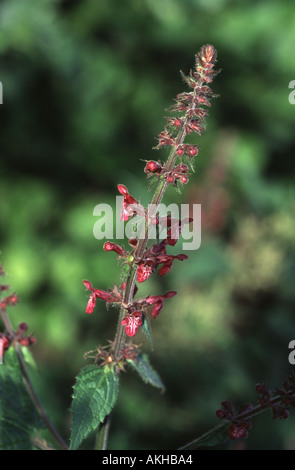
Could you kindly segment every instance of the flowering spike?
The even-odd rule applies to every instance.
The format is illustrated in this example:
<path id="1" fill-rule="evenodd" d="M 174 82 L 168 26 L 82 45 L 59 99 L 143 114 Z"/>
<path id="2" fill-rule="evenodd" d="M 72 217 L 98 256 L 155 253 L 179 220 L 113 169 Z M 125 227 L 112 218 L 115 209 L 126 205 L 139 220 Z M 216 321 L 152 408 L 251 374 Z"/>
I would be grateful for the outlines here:
<path id="1" fill-rule="evenodd" d="M 124 367 L 120 362 L 126 355 L 126 335 L 131 337 L 135 336 L 142 325 L 145 331 L 147 323 L 143 322 L 145 313 L 151 313 L 152 318 L 156 318 L 163 307 L 164 300 L 174 296 L 176 292 L 170 291 L 161 296 L 149 296 L 144 299 L 134 299 L 137 289 L 136 282 L 141 283 L 146 281 L 156 270 L 161 277 L 170 271 L 175 260 L 183 261 L 188 258 L 185 254 L 173 255 L 167 254 L 167 246 L 175 246 L 184 223 L 189 223 L 191 219 L 185 221 L 168 219 L 164 226 L 159 215 L 158 210 L 167 187 L 171 185 L 179 190 L 180 186 L 189 182 L 190 173 L 193 169 L 193 159 L 198 153 L 198 145 L 190 143 L 185 143 L 186 136 L 194 132 L 201 134 L 205 127 L 205 118 L 208 113 L 202 107 L 211 105 L 209 99 L 215 96 L 208 85 L 215 75 L 214 64 L 216 53 L 214 47 L 206 44 L 196 56 L 195 68 L 186 76 L 182 75 L 190 90 L 177 95 L 171 110 L 177 112 L 176 116 L 166 118 L 166 126 L 163 131 L 158 134 L 155 150 L 170 146 L 170 153 L 166 162 L 151 160 L 146 160 L 144 171 L 152 184 L 158 184 L 151 202 L 152 211 L 143 208 L 123 184 L 118 184 L 118 191 L 123 196 L 120 217 L 121 221 L 127 221 L 137 214 L 143 218 L 144 226 L 141 234 L 129 237 L 130 252 L 126 252 L 123 247 L 109 241 L 104 244 L 104 251 L 114 251 L 121 257 L 125 257 L 124 268 L 122 272 L 121 287 L 107 292 L 95 289 L 89 281 L 84 281 L 84 285 L 90 292 L 89 298 L 86 309 L 86 313 L 93 313 L 97 298 L 104 300 L 107 304 L 116 302 L 121 304 L 120 315 L 116 336 L 112 346 L 111 362 L 117 373 Z M 153 245 L 148 246 L 150 226 L 154 226 L 157 240 Z M 164 227 L 167 231 L 166 238 L 160 241 L 160 232 Z M 121 314 L 125 309 L 126 315 Z"/>

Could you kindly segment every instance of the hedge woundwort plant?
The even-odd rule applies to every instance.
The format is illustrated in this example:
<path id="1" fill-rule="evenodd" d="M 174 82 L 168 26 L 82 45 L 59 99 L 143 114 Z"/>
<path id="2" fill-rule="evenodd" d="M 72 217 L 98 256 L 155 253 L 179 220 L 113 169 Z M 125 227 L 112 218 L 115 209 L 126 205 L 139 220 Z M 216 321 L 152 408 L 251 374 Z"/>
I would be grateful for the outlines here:
<path id="1" fill-rule="evenodd" d="M 107 291 L 99 290 L 88 280 L 83 281 L 89 295 L 86 310 L 87 315 L 94 312 L 97 299 L 104 300 L 107 308 L 111 305 L 119 308 L 117 328 L 114 338 L 93 351 L 85 353 L 85 358 L 92 359 L 92 363 L 83 368 L 76 378 L 71 408 L 72 422 L 70 446 L 66 444 L 52 424 L 39 400 L 28 373 L 29 356 L 24 348 L 35 343 L 34 336 L 25 334 L 29 326 L 22 322 L 14 332 L 6 310 L 18 302 L 18 298 L 14 293 L 3 298 L 3 293 L 10 288 L 6 285 L 0 285 L 0 312 L 5 330 L 0 336 L 0 360 L 5 362 L 0 366 L 1 391 L 0 396 L 0 425 L 5 427 L 6 433 L 0 433 L 0 448 L 12 449 L 29 448 L 52 449 L 51 445 L 38 437 L 37 430 L 41 428 L 40 418 L 61 448 L 76 450 L 91 431 L 97 431 L 95 449 L 106 449 L 110 422 L 110 416 L 117 399 L 120 373 L 130 366 L 136 370 L 144 381 L 160 389 L 164 388 L 160 377 L 151 366 L 148 356 L 134 340 L 141 329 L 152 342 L 149 321 L 157 318 L 166 300 L 175 296 L 176 292 L 171 290 L 161 295 L 149 295 L 143 298 L 136 296 L 141 283 L 145 282 L 151 275 L 163 276 L 171 270 L 175 261 L 184 261 L 189 257 L 185 254 L 171 255 L 166 249 L 176 244 L 182 230 L 194 220 L 189 217 L 179 219 L 170 214 L 163 217 L 158 209 L 168 187 L 180 188 L 189 181 L 189 176 L 194 166 L 194 160 L 198 154 L 198 145 L 186 142 L 186 137 L 194 133 L 201 135 L 204 130 L 210 99 L 215 96 L 209 86 L 218 71 L 214 67 L 216 59 L 216 51 L 212 45 L 204 45 L 195 58 L 195 64 L 188 76 L 181 75 L 191 91 L 178 94 L 165 128 L 159 135 L 156 149 L 170 148 L 167 160 L 147 161 L 144 170 L 155 192 L 147 208 L 141 205 L 140 198 L 136 199 L 122 183 L 117 186 L 122 198 L 120 218 L 122 222 L 132 222 L 134 230 L 128 241 L 129 249 L 108 240 L 104 245 L 105 252 L 114 252 L 119 258 L 121 266 L 121 286 L 115 285 Z M 273 399 L 263 384 L 256 389 L 262 396 L 259 407 L 248 405 L 235 413 L 232 404 L 224 401 L 216 416 L 230 421 L 229 436 L 234 439 L 247 437 L 252 417 L 265 409 L 271 408 L 275 418 L 288 417 L 287 406 L 294 406 L 295 384 L 293 375 Z M 220 425 L 183 448 L 194 448 L 204 443 L 227 425 Z M 0 276 L 5 274 L 0 265 Z"/>
<path id="2" fill-rule="evenodd" d="M 134 217 L 143 221 L 142 230 L 138 237 L 131 237 L 129 241 L 130 249 L 126 250 L 117 244 L 110 242 L 104 244 L 105 252 L 114 251 L 123 264 L 121 277 L 123 281 L 121 287 L 115 286 L 107 292 L 94 288 L 88 280 L 83 281 L 90 295 L 86 310 L 88 314 L 93 312 L 97 299 L 101 299 L 107 303 L 121 306 L 115 338 L 107 346 L 99 347 L 95 359 L 96 365 L 83 369 L 77 380 L 74 390 L 72 409 L 73 421 L 71 447 L 76 448 L 89 431 L 89 425 L 83 429 L 77 424 L 81 414 L 81 389 L 85 389 L 87 373 L 104 383 L 100 388 L 108 398 L 108 402 L 99 418 L 94 421 L 93 429 L 103 422 L 101 428 L 104 442 L 106 439 L 110 412 L 115 402 L 119 373 L 129 363 L 136 368 L 144 380 L 162 388 L 161 380 L 150 365 L 147 357 L 132 340 L 141 328 L 151 337 L 148 314 L 154 319 L 159 315 L 165 300 L 177 295 L 175 291 L 169 291 L 162 295 L 152 295 L 139 299 L 135 299 L 139 284 L 147 280 L 152 273 L 157 271 L 161 277 L 170 271 L 175 260 L 184 261 L 188 257 L 184 254 L 172 255 L 167 254 L 167 246 L 175 246 L 183 225 L 191 222 L 190 217 L 183 220 L 173 218 L 170 214 L 167 218 L 159 217 L 158 208 L 169 185 L 176 187 L 188 183 L 189 171 L 198 152 L 197 145 L 185 143 L 186 135 L 197 132 L 200 136 L 204 128 L 207 111 L 203 108 L 210 106 L 210 98 L 214 95 L 209 86 L 217 72 L 214 68 L 217 53 L 212 45 L 205 45 L 196 56 L 195 66 L 188 76 L 182 76 L 192 91 L 179 94 L 174 105 L 170 110 L 178 115 L 167 119 L 167 127 L 159 134 L 156 149 L 171 148 L 167 161 L 147 161 L 144 169 L 149 179 L 154 179 L 155 191 L 148 208 L 144 208 L 129 192 L 123 184 L 118 184 L 118 190 L 123 197 L 120 219 L 125 222 Z M 159 235 L 164 227 L 167 231 L 166 236 L 161 242 L 158 236 L 156 242 L 148 246 L 151 228 L 155 228 Z"/>

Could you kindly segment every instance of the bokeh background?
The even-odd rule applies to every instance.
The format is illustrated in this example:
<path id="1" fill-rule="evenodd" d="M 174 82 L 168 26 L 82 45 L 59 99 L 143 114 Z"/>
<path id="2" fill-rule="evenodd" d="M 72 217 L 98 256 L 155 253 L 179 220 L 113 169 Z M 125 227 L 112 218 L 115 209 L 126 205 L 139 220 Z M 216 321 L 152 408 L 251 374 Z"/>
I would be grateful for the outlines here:
<path id="1" fill-rule="evenodd" d="M 43 404 L 63 436 L 69 438 L 71 396 L 74 377 L 86 363 L 82 354 L 114 336 L 117 312 L 100 302 L 91 316 L 85 314 L 87 295 L 81 280 L 88 279 L 98 288 L 107 289 L 120 280 L 116 256 L 102 250 L 103 242 L 93 237 L 93 206 L 102 202 L 114 205 L 117 183 L 125 184 L 134 196 L 148 199 L 142 159 L 166 159 L 165 151 L 154 152 L 155 137 L 163 129 L 165 116 L 177 93 L 186 90 L 178 70 L 187 73 L 193 65 L 195 54 L 203 44 L 212 43 L 218 50 L 218 66 L 223 70 L 214 81 L 213 90 L 221 96 L 212 102 L 207 131 L 197 140 L 201 148 L 196 164 L 196 171 L 180 197 L 169 189 L 165 202 L 202 203 L 202 243 L 199 250 L 189 252 L 189 261 L 175 263 L 172 271 L 160 280 L 154 275 L 140 288 L 143 295 L 161 293 L 169 289 L 178 290 L 178 296 L 166 302 L 160 316 L 152 325 L 155 347 L 150 359 L 167 387 L 165 395 L 143 383 L 133 371 L 122 376 L 118 403 L 113 414 L 109 449 L 175 449 L 216 425 L 215 412 L 223 399 L 231 400 L 238 405 L 255 400 L 255 383 L 263 381 L 275 389 L 290 371 L 288 343 L 295 338 L 295 293 L 294 140 L 295 106 L 289 103 L 289 82 L 295 79 L 295 10 L 293 1 L 175 0 L 53 0 L 2 0 L 0 7 L 0 79 L 3 85 L 3 102 L 1 106 L 0 179 L 0 259 L 7 273 L 6 280 L 20 296 L 20 304 L 11 311 L 11 323 L 27 322 L 38 340 L 33 350 L 39 371 L 34 380 Z M 256 417 L 249 439 L 237 445 L 243 449 L 295 449 L 294 414 L 285 422 L 272 421 L 271 412 Z M 83 448 L 93 446 L 91 435 Z M 238 448 L 232 443 L 221 448 Z"/>

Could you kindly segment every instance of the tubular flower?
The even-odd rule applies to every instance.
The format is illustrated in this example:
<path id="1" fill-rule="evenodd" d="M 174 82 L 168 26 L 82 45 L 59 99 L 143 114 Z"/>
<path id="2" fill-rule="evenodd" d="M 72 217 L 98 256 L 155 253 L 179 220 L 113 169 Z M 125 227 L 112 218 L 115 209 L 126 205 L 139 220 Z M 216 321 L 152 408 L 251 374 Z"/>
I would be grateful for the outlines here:
<path id="1" fill-rule="evenodd" d="M 176 295 L 178 293 L 175 291 L 170 291 L 165 294 L 162 295 L 150 296 L 145 299 L 145 302 L 150 305 L 153 305 L 153 308 L 151 312 L 151 315 L 155 318 L 158 316 L 163 307 L 165 299 L 170 298 Z"/>
<path id="2" fill-rule="evenodd" d="M 93 311 L 95 307 L 97 298 L 104 300 L 107 303 L 120 302 L 121 300 L 121 295 L 117 289 L 112 290 L 114 291 L 109 292 L 105 292 L 105 291 L 93 288 L 92 284 L 89 281 L 85 280 L 83 282 L 86 288 L 91 291 L 90 297 L 87 304 L 86 309 L 86 313 L 91 314 Z"/>
<path id="3" fill-rule="evenodd" d="M 105 251 L 112 251 L 116 252 L 119 256 L 124 256 L 127 254 L 123 248 L 116 244 L 108 241 L 108 242 L 105 243 L 103 248 L 104 248 Z"/>
<path id="4" fill-rule="evenodd" d="M 132 196 L 129 193 L 127 189 L 124 185 L 120 184 L 117 186 L 119 191 L 123 196 L 122 207 L 120 217 L 121 221 L 128 221 L 131 216 L 135 213 L 141 214 L 142 213 L 142 209 L 140 205 L 136 199 Z"/>

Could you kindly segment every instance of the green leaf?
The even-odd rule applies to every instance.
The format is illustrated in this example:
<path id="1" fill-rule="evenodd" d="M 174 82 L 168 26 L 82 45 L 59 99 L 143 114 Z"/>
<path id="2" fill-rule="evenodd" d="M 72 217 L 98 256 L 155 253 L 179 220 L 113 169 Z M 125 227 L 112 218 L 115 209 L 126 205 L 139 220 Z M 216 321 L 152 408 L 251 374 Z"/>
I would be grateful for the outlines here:
<path id="1" fill-rule="evenodd" d="M 95 365 L 89 365 L 81 370 L 76 379 L 71 409 L 72 417 L 72 429 L 70 450 L 76 450 L 92 430 L 93 432 L 111 411 L 115 404 L 118 391 L 118 379 L 113 370 L 107 366 L 103 367 L 99 367 Z"/>
<path id="2" fill-rule="evenodd" d="M 141 328 L 141 332 L 142 330 L 147 337 L 148 337 L 152 351 L 154 349 L 152 335 L 149 321 L 147 317 L 145 315 L 143 318 L 143 324 Z"/>
<path id="3" fill-rule="evenodd" d="M 144 353 L 139 352 L 137 356 L 136 361 L 129 359 L 127 360 L 130 365 L 137 371 L 145 383 L 149 383 L 151 385 L 164 391 L 165 391 L 165 387 L 158 373 L 154 370 L 149 361 L 148 355 Z"/>
<path id="4" fill-rule="evenodd" d="M 31 441 L 31 436 L 35 434 L 37 430 L 42 428 L 42 424 L 40 419 L 24 384 L 19 367 L 16 352 L 12 347 L 5 354 L 5 363 L 0 365 L 0 450 L 32 450 L 34 447 Z"/>

